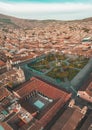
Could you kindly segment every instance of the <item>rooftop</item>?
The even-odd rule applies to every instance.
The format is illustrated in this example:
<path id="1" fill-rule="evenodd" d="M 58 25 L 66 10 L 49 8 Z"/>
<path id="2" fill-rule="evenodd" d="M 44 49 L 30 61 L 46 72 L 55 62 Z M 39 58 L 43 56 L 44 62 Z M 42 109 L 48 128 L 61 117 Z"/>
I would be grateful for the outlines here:
<path id="1" fill-rule="evenodd" d="M 5 97 L 9 96 L 10 94 L 10 92 L 5 88 L 0 88 L 0 100 L 1 100 Z"/>
<path id="2" fill-rule="evenodd" d="M 13 130 L 6 122 L 2 122 L 2 124 L 0 121 L 0 130 Z"/>
<path id="3" fill-rule="evenodd" d="M 85 121 L 83 125 L 80 129 L 81 130 L 89 130 L 87 129 L 92 130 L 88 128 L 91 128 L 92 120 L 92 112 L 91 112 L 88 117 Z"/>
<path id="4" fill-rule="evenodd" d="M 78 95 L 83 99 L 89 102 L 92 102 L 92 73 L 89 78 L 88 79 L 88 80 L 84 85 L 78 92 Z"/>
<path id="5" fill-rule="evenodd" d="M 4 65 L 6 64 L 1 60 L 0 61 L 0 67 Z"/>
<path id="6" fill-rule="evenodd" d="M 79 109 L 75 107 L 71 108 L 72 107 L 68 107 L 65 111 L 56 122 L 52 127 L 51 130 L 74 130 L 78 124 L 81 119 L 83 118 L 83 114 L 81 113 L 80 109 Z"/>
<path id="7" fill-rule="evenodd" d="M 86 93 L 90 95 L 88 96 L 91 96 L 92 98 L 92 81 L 88 86 L 86 90 Z"/>
<path id="8" fill-rule="evenodd" d="M 27 95 L 32 91 L 34 90 L 38 90 L 39 91 L 45 95 L 46 95 L 50 98 L 54 99 L 58 99 L 62 97 L 62 100 L 65 96 L 66 98 L 69 94 L 70 96 L 70 94 L 64 91 L 54 87 L 54 86 L 51 85 L 47 83 L 46 82 L 34 77 L 32 77 L 31 80 L 26 83 L 27 84 L 22 85 L 20 89 L 16 91 L 21 97 L 25 97 Z M 52 92 L 53 90 L 53 94 Z"/>
<path id="9" fill-rule="evenodd" d="M 84 91 L 87 90 L 87 89 L 92 81 L 92 73 L 91 73 L 87 80 L 83 83 L 85 84 L 80 88 L 80 91 Z"/>
<path id="10" fill-rule="evenodd" d="M 18 90 L 15 92 L 21 97 L 19 102 L 23 108 L 27 110 L 27 111 L 33 115 L 34 115 L 35 112 L 36 114 L 35 118 L 40 122 L 40 125 L 44 127 L 48 124 L 55 115 L 55 113 L 61 109 L 59 108 L 62 108 L 65 103 L 70 99 L 71 95 L 71 94 L 68 93 L 63 91 L 63 90 L 58 89 L 51 85 L 37 78 L 33 77 L 32 77 L 30 81 L 29 81 L 25 84 Z M 35 126 L 34 130 L 38 130 L 37 129 L 36 125 L 39 124 L 39 123 L 35 122 Z"/>

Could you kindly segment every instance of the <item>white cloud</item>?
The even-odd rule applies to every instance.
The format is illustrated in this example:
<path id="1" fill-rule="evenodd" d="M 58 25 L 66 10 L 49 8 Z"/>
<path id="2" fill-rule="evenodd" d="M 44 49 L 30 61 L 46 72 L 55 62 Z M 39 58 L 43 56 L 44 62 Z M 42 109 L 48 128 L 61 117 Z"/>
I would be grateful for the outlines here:
<path id="1" fill-rule="evenodd" d="M 70 16 L 70 19 L 74 19 L 72 18 L 71 17 L 71 16 L 75 14 L 77 20 L 77 17 L 79 18 L 80 17 L 88 17 L 91 16 L 92 8 L 92 4 L 88 4 L 78 3 L 74 4 L 76 3 L 60 3 L 56 4 L 54 3 L 50 4 L 34 3 L 11 3 L 7 4 L 9 3 L 0 2 L 0 13 L 2 13 L 15 16 L 20 17 L 27 18 L 44 19 L 48 19 L 53 18 L 60 19 L 60 16 L 66 16 L 62 18 L 65 19 L 69 19 L 69 14 Z"/>

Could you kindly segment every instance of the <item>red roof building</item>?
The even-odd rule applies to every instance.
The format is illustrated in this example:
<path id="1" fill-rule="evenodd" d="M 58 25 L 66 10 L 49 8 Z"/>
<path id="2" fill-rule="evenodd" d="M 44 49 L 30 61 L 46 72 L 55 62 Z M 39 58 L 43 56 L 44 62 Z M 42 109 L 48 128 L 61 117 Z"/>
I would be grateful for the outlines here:
<path id="1" fill-rule="evenodd" d="M 79 90 L 77 95 L 79 95 L 79 97 L 87 101 L 92 103 L 92 74 L 91 74 L 86 84 Z"/>
<path id="2" fill-rule="evenodd" d="M 0 126 L 1 130 L 13 130 L 6 122 L 2 122 L 2 124 L 0 121 Z"/>
<path id="3" fill-rule="evenodd" d="M 72 99 L 71 102 L 70 102 L 68 107 L 59 118 L 51 128 L 51 130 L 75 130 L 78 125 L 78 124 L 84 117 L 87 111 L 87 107 L 86 106 L 81 109 L 81 108 L 73 104 L 75 103 Z"/>
<path id="4" fill-rule="evenodd" d="M 31 80 L 27 82 L 27 83 L 20 87 L 20 89 L 15 92 L 21 97 L 19 103 L 20 101 L 21 106 L 27 111 L 33 115 L 34 115 L 33 113 L 37 112 L 37 115 L 35 117 L 36 120 L 35 120 L 34 124 L 29 126 L 30 128 L 30 130 L 38 130 L 45 127 L 53 118 L 56 114 L 65 104 L 70 98 L 71 96 L 72 95 L 51 85 L 37 78 L 33 77 L 32 79 L 31 77 Z"/>
<path id="5" fill-rule="evenodd" d="M 4 66 L 5 64 L 1 59 L 0 62 L 0 67 Z"/>

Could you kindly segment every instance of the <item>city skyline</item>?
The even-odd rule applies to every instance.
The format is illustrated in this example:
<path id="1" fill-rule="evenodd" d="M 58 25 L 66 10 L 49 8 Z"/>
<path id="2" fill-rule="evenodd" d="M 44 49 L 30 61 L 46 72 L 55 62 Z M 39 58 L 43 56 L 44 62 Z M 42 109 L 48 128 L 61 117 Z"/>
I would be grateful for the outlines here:
<path id="1" fill-rule="evenodd" d="M 84 0 L 78 1 L 80 0 L 56 0 L 51 1 L 53 0 L 25 0 L 1 0 L 0 3 L 0 13 L 3 14 L 9 15 L 21 18 L 32 19 L 42 19 L 40 20 L 48 19 L 65 20 L 84 19 L 83 18 L 91 17 L 92 15 L 91 13 L 92 9 L 92 0 L 87 0 L 89 1 Z"/>

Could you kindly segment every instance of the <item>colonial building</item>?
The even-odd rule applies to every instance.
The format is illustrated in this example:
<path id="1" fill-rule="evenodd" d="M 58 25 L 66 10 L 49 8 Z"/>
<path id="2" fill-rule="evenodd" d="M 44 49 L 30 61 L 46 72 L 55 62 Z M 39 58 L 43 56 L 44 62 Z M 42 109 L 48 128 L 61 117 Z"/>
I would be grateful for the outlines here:
<path id="1" fill-rule="evenodd" d="M 11 87 L 14 85 L 20 84 L 21 83 L 25 81 L 25 77 L 24 72 L 19 66 L 19 70 L 18 68 L 11 68 L 11 70 L 9 65 L 8 69 L 9 70 L 5 73 L 1 75 L 0 76 L 0 87 L 3 87 L 7 85 Z"/>
<path id="2" fill-rule="evenodd" d="M 77 95 L 81 98 L 87 101 L 92 103 L 92 74 L 91 74 L 87 82 L 86 81 L 86 85 L 85 83 L 84 86 L 78 91 Z"/>

